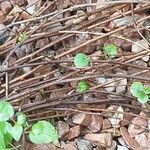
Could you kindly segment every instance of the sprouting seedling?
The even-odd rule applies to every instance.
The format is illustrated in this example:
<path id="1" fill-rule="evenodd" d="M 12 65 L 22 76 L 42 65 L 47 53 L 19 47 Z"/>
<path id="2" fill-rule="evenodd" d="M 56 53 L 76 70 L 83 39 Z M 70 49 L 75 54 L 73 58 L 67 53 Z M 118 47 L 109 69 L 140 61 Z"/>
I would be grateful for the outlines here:
<path id="1" fill-rule="evenodd" d="M 104 46 L 103 49 L 104 54 L 109 58 L 114 58 L 117 54 L 117 49 L 118 49 L 116 45 L 114 44 L 108 44 Z"/>
<path id="2" fill-rule="evenodd" d="M 130 91 L 133 96 L 137 98 L 137 100 L 141 103 L 145 103 L 149 100 L 150 92 L 150 87 L 146 87 L 140 82 L 136 82 L 132 83 L 132 84 L 130 88 Z"/>
<path id="3" fill-rule="evenodd" d="M 26 40 L 27 36 L 26 32 L 21 32 L 20 34 L 19 32 L 18 39 L 19 42 L 24 42 Z"/>
<path id="4" fill-rule="evenodd" d="M 76 68 L 83 68 L 89 65 L 90 61 L 87 55 L 83 53 L 78 53 L 74 58 L 74 64 Z"/>
<path id="5" fill-rule="evenodd" d="M 77 92 L 83 92 L 87 91 L 89 87 L 87 83 L 85 82 L 87 81 L 80 81 L 77 86 L 76 89 Z"/>

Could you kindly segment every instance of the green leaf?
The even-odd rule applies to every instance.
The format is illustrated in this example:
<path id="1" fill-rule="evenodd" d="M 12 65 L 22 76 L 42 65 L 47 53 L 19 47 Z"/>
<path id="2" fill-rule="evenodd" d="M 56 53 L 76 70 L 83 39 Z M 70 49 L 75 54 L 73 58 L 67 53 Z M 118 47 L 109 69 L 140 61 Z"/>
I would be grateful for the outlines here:
<path id="1" fill-rule="evenodd" d="M 4 138 L 4 134 L 3 136 L 2 132 L 0 132 L 0 144 L 1 148 L 4 148 L 0 150 L 4 150 L 6 146 L 5 143 Z"/>
<path id="2" fill-rule="evenodd" d="M 112 44 L 108 44 L 103 47 L 104 54 L 108 56 L 110 58 L 114 58 L 117 54 L 117 49 L 118 49 L 116 45 Z"/>
<path id="3" fill-rule="evenodd" d="M 12 128 L 11 133 L 12 137 L 17 141 L 19 141 L 23 132 L 23 128 L 20 124 L 16 123 Z"/>
<path id="4" fill-rule="evenodd" d="M 25 124 L 26 120 L 26 115 L 20 112 L 19 112 L 15 115 L 17 115 L 17 123 L 21 125 Z"/>
<path id="5" fill-rule="evenodd" d="M 5 101 L 0 101 L 0 121 L 6 121 L 10 119 L 14 114 L 14 110 L 12 106 L 10 105 L 11 104 Z"/>
<path id="6" fill-rule="evenodd" d="M 4 148 L 6 147 L 3 134 L 0 132 L 0 144 L 1 148 Z M 2 149 L 2 150 L 3 150 L 4 149 Z"/>
<path id="7" fill-rule="evenodd" d="M 86 54 L 82 53 L 78 53 L 74 58 L 74 63 L 75 67 L 79 68 L 83 68 L 89 65 L 90 62 L 88 56 Z"/>
<path id="8" fill-rule="evenodd" d="M 148 99 L 148 95 L 143 92 L 140 92 L 137 99 L 140 103 L 146 103 L 147 102 L 149 98 Z"/>
<path id="9" fill-rule="evenodd" d="M 89 87 L 87 83 L 85 82 L 87 81 L 80 81 L 77 86 L 76 89 L 77 92 L 83 92 L 87 91 Z"/>
<path id="10" fill-rule="evenodd" d="M 4 147 L 0 145 L 0 150 L 10 150 L 6 148 L 4 148 Z"/>
<path id="11" fill-rule="evenodd" d="M 4 139 L 6 147 L 10 144 L 9 143 L 13 142 L 12 141 L 12 136 L 10 132 L 11 132 L 12 126 L 10 123 L 6 122 L 0 122 L 0 132 L 4 135 Z"/>
<path id="12" fill-rule="evenodd" d="M 140 92 L 143 91 L 144 87 L 144 85 L 140 82 L 135 82 L 131 85 L 130 90 L 131 94 L 135 97 L 139 97 Z"/>
<path id="13" fill-rule="evenodd" d="M 58 139 L 58 135 L 56 130 L 54 126 L 50 123 L 46 121 L 39 121 L 39 122 L 33 125 L 32 128 L 32 129 L 29 134 L 29 138 L 31 142 L 38 144 L 44 144 L 57 141 Z"/>
<path id="14" fill-rule="evenodd" d="M 18 41 L 20 42 L 24 42 L 26 40 L 27 36 L 26 32 L 21 32 L 20 34 L 19 32 Z"/>
<path id="15" fill-rule="evenodd" d="M 51 142 L 52 142 L 52 140 L 50 136 L 43 134 L 36 136 L 32 133 L 29 134 L 30 141 L 36 144 L 47 144 Z"/>
<path id="16" fill-rule="evenodd" d="M 146 94 L 150 94 L 150 87 L 145 87 L 143 90 L 144 93 Z"/>

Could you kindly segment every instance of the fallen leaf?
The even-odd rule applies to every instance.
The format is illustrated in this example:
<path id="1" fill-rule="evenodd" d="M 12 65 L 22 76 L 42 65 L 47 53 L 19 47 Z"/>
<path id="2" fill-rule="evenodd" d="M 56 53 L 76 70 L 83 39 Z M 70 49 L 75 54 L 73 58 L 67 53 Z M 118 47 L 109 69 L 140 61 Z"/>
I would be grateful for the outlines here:
<path id="1" fill-rule="evenodd" d="M 100 143 L 98 144 L 104 147 L 106 147 L 111 146 L 112 142 L 112 135 L 109 133 L 98 133 L 96 134 L 88 134 L 84 136 L 84 140 L 85 139 L 92 141 Z"/>
<path id="2" fill-rule="evenodd" d="M 135 135 L 136 135 L 143 132 L 146 128 L 147 124 L 148 126 L 148 120 L 147 122 L 146 115 L 142 112 L 138 115 L 140 116 L 134 117 L 131 121 L 131 123 L 128 128 L 128 131 L 131 137 L 135 137 Z"/>
<path id="3" fill-rule="evenodd" d="M 87 126 L 90 131 L 93 132 L 98 132 L 101 128 L 103 124 L 103 117 L 98 115 L 92 115 L 90 124 Z"/>
<path id="4" fill-rule="evenodd" d="M 143 148 L 148 150 L 149 148 L 150 150 L 150 133 L 144 133 L 146 132 L 140 134 L 136 135 L 135 134 L 135 139 Z"/>
<path id="5" fill-rule="evenodd" d="M 69 125 L 65 122 L 61 121 L 58 121 L 57 125 L 58 131 L 59 136 L 62 137 L 67 133 L 68 133 L 69 129 Z"/>
<path id="6" fill-rule="evenodd" d="M 140 146 L 136 141 L 135 139 L 131 138 L 126 128 L 125 127 L 121 127 L 120 130 L 122 136 L 126 143 L 129 147 L 130 148 L 137 150 L 139 150 L 137 149 L 141 147 Z"/>
<path id="7" fill-rule="evenodd" d="M 118 111 L 110 118 L 108 118 L 111 123 L 113 127 L 117 127 L 120 122 L 123 118 L 123 112 L 124 112 L 121 106 L 119 106 L 116 111 Z"/>
<path id="8" fill-rule="evenodd" d="M 77 150 L 77 149 L 73 144 L 69 143 L 65 145 L 64 146 L 64 150 Z"/>
<path id="9" fill-rule="evenodd" d="M 75 123 L 79 125 L 86 126 L 91 122 L 91 115 L 83 113 L 77 113 L 79 114 L 74 114 L 72 118 L 73 123 Z"/>
<path id="10" fill-rule="evenodd" d="M 80 131 L 81 129 L 79 125 L 75 126 L 71 128 L 70 128 L 69 132 L 65 135 L 63 139 L 67 140 L 71 140 L 79 136 L 80 135 Z"/>
<path id="11" fill-rule="evenodd" d="M 103 122 L 102 130 L 108 129 L 112 127 L 111 123 L 108 119 L 104 119 Z"/>
<path id="12" fill-rule="evenodd" d="M 77 142 L 77 144 L 78 150 L 92 150 L 92 146 L 93 147 L 91 143 L 87 140 L 82 139 L 78 139 Z"/>

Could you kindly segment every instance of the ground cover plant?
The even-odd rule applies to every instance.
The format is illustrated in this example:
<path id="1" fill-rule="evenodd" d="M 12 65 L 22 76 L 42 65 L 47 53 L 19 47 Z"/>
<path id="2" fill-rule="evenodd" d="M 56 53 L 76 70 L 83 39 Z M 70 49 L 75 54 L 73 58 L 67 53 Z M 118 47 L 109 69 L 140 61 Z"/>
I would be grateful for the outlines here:
<path id="1" fill-rule="evenodd" d="M 133 96 L 137 98 L 137 100 L 141 103 L 145 103 L 149 100 L 150 92 L 150 87 L 146 87 L 140 82 L 135 82 L 131 85 L 130 90 Z"/>
<path id="2" fill-rule="evenodd" d="M 74 63 L 75 67 L 80 68 L 82 68 L 88 66 L 90 62 L 88 56 L 86 54 L 82 53 L 78 53 L 74 58 Z"/>
<path id="3" fill-rule="evenodd" d="M 104 46 L 103 49 L 105 55 L 109 58 L 114 58 L 117 54 L 117 46 L 113 44 L 108 44 Z"/>
<path id="4" fill-rule="evenodd" d="M 0 101 L 0 142 L 0 149 L 2 150 L 12 148 L 16 147 L 14 146 L 13 145 L 13 138 L 16 142 L 17 141 L 21 140 L 22 135 L 28 132 L 30 141 L 37 144 L 43 144 L 53 142 L 53 143 L 57 143 L 58 141 L 58 134 L 55 128 L 50 122 L 46 121 L 38 121 L 37 123 L 30 125 L 27 123 L 26 116 L 24 113 L 18 112 L 14 115 L 14 110 L 13 106 L 8 102 L 4 101 Z M 14 116 L 16 116 L 17 117 L 15 121 L 14 119 Z"/>

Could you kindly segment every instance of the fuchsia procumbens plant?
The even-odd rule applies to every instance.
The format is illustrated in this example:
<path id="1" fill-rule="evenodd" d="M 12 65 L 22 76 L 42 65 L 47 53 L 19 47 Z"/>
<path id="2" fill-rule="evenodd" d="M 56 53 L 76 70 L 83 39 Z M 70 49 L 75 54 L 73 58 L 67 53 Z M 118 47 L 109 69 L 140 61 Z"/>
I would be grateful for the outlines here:
<path id="1" fill-rule="evenodd" d="M 78 53 L 74 58 L 74 64 L 76 68 L 83 68 L 88 66 L 90 62 L 90 61 L 87 55 L 83 53 Z"/>
<path id="2" fill-rule="evenodd" d="M 117 49 L 118 49 L 116 45 L 114 44 L 108 44 L 103 47 L 103 51 L 106 56 L 106 57 L 111 58 L 112 58 L 116 57 L 117 53 Z"/>
<path id="3" fill-rule="evenodd" d="M 140 82 L 133 82 L 130 88 L 130 91 L 133 96 L 137 98 L 137 99 L 140 103 L 144 103 L 148 102 L 148 101 L 150 97 L 150 87 L 146 87 Z"/>
<path id="4" fill-rule="evenodd" d="M 26 130 L 29 134 L 29 138 L 31 142 L 38 144 L 44 144 L 52 142 L 53 143 L 58 143 L 58 135 L 57 131 L 53 125 L 50 122 L 46 121 L 40 121 L 34 124 L 28 125 L 27 121 L 26 120 L 26 116 L 24 113 L 18 112 L 14 115 L 14 109 L 12 105 L 8 102 L 4 101 L 0 101 L 0 150 L 4 150 L 8 148 L 11 148 L 12 146 L 13 138 L 16 142 L 17 141 L 21 140 L 22 135 Z M 15 122 L 15 118 L 16 116 L 16 120 Z M 12 120 L 14 121 L 11 121 Z"/>
<path id="5" fill-rule="evenodd" d="M 85 82 L 87 81 L 80 81 L 77 86 L 76 89 L 77 92 L 83 92 L 87 91 L 89 87 L 87 83 Z"/>

